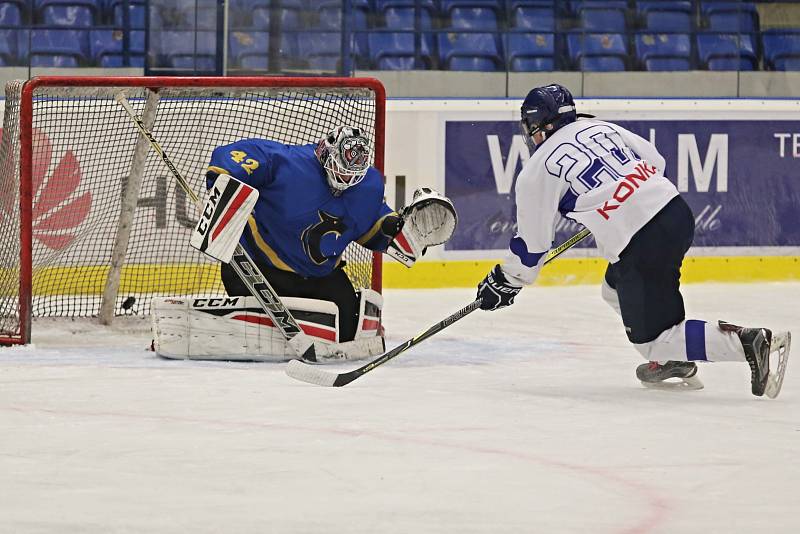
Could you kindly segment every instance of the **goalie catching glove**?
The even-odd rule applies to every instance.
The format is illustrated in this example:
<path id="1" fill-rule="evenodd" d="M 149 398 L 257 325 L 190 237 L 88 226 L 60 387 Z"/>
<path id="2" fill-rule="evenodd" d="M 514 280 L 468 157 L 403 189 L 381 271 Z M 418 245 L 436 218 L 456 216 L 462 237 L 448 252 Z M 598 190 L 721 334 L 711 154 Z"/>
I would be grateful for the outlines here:
<path id="1" fill-rule="evenodd" d="M 451 237 L 455 230 L 457 223 L 457 216 L 454 206 L 448 198 L 429 188 L 422 188 L 415 191 L 411 204 L 402 209 L 399 215 L 391 215 L 386 217 L 381 226 L 381 233 L 392 238 L 385 253 L 410 268 L 419 257 L 423 255 L 428 247 L 444 243 Z"/>

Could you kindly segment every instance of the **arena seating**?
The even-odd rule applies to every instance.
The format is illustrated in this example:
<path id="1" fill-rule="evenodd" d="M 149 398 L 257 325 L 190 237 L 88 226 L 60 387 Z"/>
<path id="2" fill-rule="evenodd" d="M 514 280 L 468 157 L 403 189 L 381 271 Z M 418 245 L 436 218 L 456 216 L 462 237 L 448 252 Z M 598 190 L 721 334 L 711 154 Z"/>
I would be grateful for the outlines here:
<path id="1" fill-rule="evenodd" d="M 30 65 L 36 67 L 78 67 L 88 63 L 88 30 L 56 29 L 35 29 L 31 31 L 30 53 Z"/>
<path id="2" fill-rule="evenodd" d="M 515 72 L 582 69 L 596 71 L 641 70 L 800 70 L 800 30 L 774 26 L 774 17 L 762 28 L 759 1 L 710 0 L 418 0 L 350 0 L 348 27 L 352 33 L 353 66 L 360 69 L 399 70 L 407 69 L 510 70 Z M 206 70 L 217 64 L 215 57 L 221 42 L 216 33 L 219 22 L 217 0 L 0 0 L 0 65 L 19 65 L 100 66 L 140 65 L 149 57 L 152 67 L 189 69 L 196 64 Z M 331 70 L 341 64 L 342 0 L 281 0 L 278 8 L 273 0 L 229 0 L 229 65 L 239 69 L 267 70 L 269 57 L 295 69 Z M 47 38 L 29 51 L 30 29 Z M 58 30 L 76 32 L 77 40 L 67 46 Z M 423 32 L 420 49 L 415 56 L 415 31 Z M 149 52 L 143 49 L 146 31 L 150 31 Z M 281 33 L 278 41 L 268 39 L 271 31 Z M 185 43 L 176 43 L 176 35 L 185 38 Z M 119 32 L 129 32 L 127 39 L 120 38 Z"/>
<path id="3" fill-rule="evenodd" d="M 415 53 L 415 34 L 410 32 L 377 32 L 369 34 L 368 41 L 369 56 L 371 67 L 380 70 L 388 70 L 431 69 L 433 65 L 433 40 L 430 34 L 422 34 L 420 41 L 420 59 L 416 62 Z"/>
<path id="4" fill-rule="evenodd" d="M 769 70 L 776 70 L 780 71 L 791 70 L 800 70 L 800 28 L 792 30 L 786 29 L 765 31 L 762 35 L 763 53 L 765 68 Z"/>
<path id="5" fill-rule="evenodd" d="M 636 9 L 645 29 L 653 31 L 687 33 L 692 30 L 692 5 L 690 1 L 671 1 L 667 0 L 655 1 L 640 1 L 636 3 Z"/>
<path id="6" fill-rule="evenodd" d="M 691 69 L 691 40 L 689 34 L 638 34 L 635 38 L 635 49 L 637 59 L 646 71 L 683 71 Z"/>
<path id="7" fill-rule="evenodd" d="M 519 72 L 552 71 L 555 67 L 555 42 L 553 33 L 509 33 L 507 40 L 508 67 L 510 71 Z"/>
<path id="8" fill-rule="evenodd" d="M 89 43 L 90 57 L 99 67 L 111 68 L 124 66 L 125 62 L 124 43 L 124 33 L 119 30 L 91 30 L 89 36 Z M 143 67 L 145 62 L 145 31 L 130 31 L 129 36 L 129 65 L 133 67 Z"/>
<path id="9" fill-rule="evenodd" d="M 699 61 L 709 70 L 743 70 L 748 71 L 755 70 L 757 66 L 757 59 L 752 38 L 748 35 L 738 34 L 699 33 L 697 37 L 697 49 Z"/>
<path id="10" fill-rule="evenodd" d="M 623 34 L 592 34 L 581 32 L 577 32 L 567 35 L 567 46 L 570 60 L 577 69 L 588 71 L 619 71 L 626 70 L 626 60 L 628 55 L 627 42 Z"/>

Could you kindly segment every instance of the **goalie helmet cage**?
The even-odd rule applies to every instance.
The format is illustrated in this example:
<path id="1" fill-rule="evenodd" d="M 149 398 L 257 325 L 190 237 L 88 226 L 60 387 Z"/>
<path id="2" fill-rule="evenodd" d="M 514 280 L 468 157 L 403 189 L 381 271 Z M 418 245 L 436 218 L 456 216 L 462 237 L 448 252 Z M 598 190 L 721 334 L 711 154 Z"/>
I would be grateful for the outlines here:
<path id="1" fill-rule="evenodd" d="M 197 211 L 114 97 L 122 91 L 192 188 L 204 197 L 205 173 L 213 148 L 244 138 L 265 138 L 288 144 L 313 143 L 343 123 L 361 128 L 375 141 L 375 166 L 383 172 L 384 148 L 385 91 L 379 80 L 364 78 L 194 77 L 42 77 L 7 83 L 0 156 L 0 345 L 30 342 L 32 317 L 97 317 L 106 324 L 116 315 L 148 315 L 151 296 L 190 295 L 212 296 L 224 294 L 217 263 L 189 246 L 190 233 L 197 219 Z M 354 243 L 345 251 L 346 271 L 355 287 L 381 290 L 381 256 Z"/>

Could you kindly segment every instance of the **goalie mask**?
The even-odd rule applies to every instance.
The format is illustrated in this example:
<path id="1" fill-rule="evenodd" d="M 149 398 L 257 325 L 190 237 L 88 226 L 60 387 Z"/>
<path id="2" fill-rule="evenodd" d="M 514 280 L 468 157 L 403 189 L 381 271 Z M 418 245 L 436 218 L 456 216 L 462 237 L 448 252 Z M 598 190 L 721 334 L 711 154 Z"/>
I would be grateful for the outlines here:
<path id="1" fill-rule="evenodd" d="M 364 178 L 372 162 L 372 151 L 370 147 L 370 142 L 362 133 L 361 129 L 342 125 L 320 140 L 315 150 L 317 158 L 325 170 L 328 182 L 334 194 L 341 194 L 344 190 L 357 184 Z"/>

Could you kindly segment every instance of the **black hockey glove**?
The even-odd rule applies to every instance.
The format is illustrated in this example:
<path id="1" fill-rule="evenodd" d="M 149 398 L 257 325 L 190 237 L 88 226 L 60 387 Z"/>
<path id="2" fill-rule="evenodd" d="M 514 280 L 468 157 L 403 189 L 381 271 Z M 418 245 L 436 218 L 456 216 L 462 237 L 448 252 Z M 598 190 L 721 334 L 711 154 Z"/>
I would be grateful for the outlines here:
<path id="1" fill-rule="evenodd" d="M 506 279 L 499 264 L 497 264 L 478 286 L 477 298 L 481 299 L 481 309 L 489 311 L 493 311 L 513 304 L 515 296 L 521 291 L 522 287 L 510 284 Z"/>

